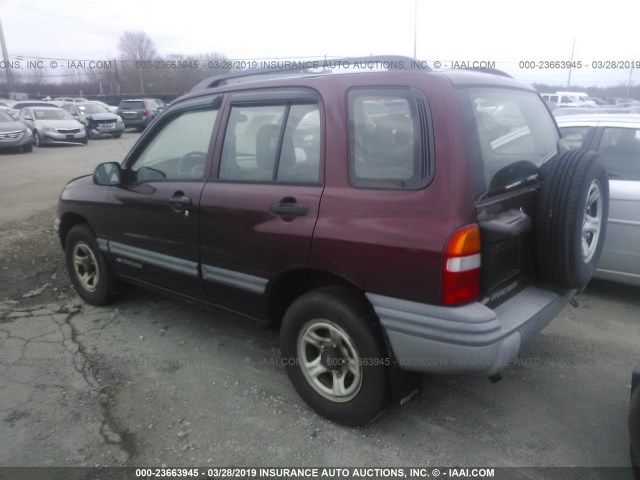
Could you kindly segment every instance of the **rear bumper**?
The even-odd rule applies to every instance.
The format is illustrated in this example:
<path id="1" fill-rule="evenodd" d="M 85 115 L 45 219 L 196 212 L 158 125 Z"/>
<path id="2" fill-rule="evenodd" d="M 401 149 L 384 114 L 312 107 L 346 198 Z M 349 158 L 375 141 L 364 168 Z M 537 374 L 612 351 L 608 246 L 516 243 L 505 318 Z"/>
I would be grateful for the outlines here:
<path id="1" fill-rule="evenodd" d="M 140 119 L 128 119 L 123 117 L 123 120 L 125 128 L 131 128 L 135 127 L 138 128 L 142 127 L 146 127 L 151 120 L 149 117 L 147 117 Z"/>
<path id="2" fill-rule="evenodd" d="M 380 319 L 400 368 L 413 371 L 450 374 L 494 375 L 505 370 L 515 361 L 521 348 L 547 325 L 564 307 L 576 292 L 575 290 L 555 290 L 533 286 L 529 286 L 493 310 L 478 302 L 458 307 L 435 306 L 368 293 L 367 295 Z"/>

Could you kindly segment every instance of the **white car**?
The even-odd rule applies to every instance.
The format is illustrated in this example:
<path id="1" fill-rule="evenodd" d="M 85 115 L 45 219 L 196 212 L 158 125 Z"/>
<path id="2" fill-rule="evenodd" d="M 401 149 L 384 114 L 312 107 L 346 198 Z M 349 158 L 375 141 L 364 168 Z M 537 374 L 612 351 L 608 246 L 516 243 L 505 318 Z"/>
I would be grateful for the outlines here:
<path id="1" fill-rule="evenodd" d="M 608 171 L 610 190 L 609 219 L 603 251 L 595 277 L 637 286 L 640 286 L 640 115 L 591 114 L 587 115 L 563 116 L 556 119 L 564 140 L 571 148 L 585 148 L 599 152 Z"/>

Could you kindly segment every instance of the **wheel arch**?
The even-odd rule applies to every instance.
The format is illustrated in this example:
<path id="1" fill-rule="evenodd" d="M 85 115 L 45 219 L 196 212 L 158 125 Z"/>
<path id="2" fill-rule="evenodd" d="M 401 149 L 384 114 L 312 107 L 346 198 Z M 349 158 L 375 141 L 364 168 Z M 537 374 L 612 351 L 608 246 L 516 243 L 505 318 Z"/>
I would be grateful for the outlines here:
<path id="1" fill-rule="evenodd" d="M 270 326 L 275 329 L 279 329 L 285 313 L 288 308 L 295 299 L 306 293 L 319 288 L 333 286 L 343 287 L 360 294 L 368 301 L 364 295 L 364 291 L 352 282 L 338 275 L 322 270 L 306 268 L 301 268 L 284 272 L 268 284 L 267 291 L 267 320 Z"/>
<path id="2" fill-rule="evenodd" d="M 58 235 L 63 249 L 65 248 L 66 241 L 69 231 L 75 226 L 81 224 L 88 224 L 87 219 L 83 216 L 77 213 L 73 212 L 67 212 L 61 216 Z"/>

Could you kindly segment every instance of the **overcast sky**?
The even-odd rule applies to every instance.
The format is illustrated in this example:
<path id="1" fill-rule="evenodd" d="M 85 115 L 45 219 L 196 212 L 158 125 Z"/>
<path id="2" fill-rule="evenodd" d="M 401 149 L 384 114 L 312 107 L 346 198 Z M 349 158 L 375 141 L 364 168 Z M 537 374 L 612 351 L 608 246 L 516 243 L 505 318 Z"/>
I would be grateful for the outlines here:
<path id="1" fill-rule="evenodd" d="M 154 42 L 159 54 L 221 52 L 229 58 L 268 58 L 383 54 L 414 55 L 414 0 L 237 0 L 200 2 L 189 0 L 166 2 L 144 0 L 0 0 L 0 15 L 10 56 L 32 56 L 59 59 L 103 59 L 116 57 L 118 37 L 126 30 L 144 30 Z M 640 0 L 612 0 L 591 2 L 539 0 L 535 2 L 500 1 L 441 1 L 417 0 L 417 57 L 431 61 L 494 60 L 497 66 L 528 82 L 541 81 L 566 83 L 568 71 L 519 71 L 519 60 L 569 60 L 575 37 L 575 59 L 590 65 L 593 60 L 640 60 Z M 628 82 L 629 70 L 604 71 L 584 68 L 572 72 L 572 84 L 604 86 Z M 634 84 L 640 81 L 640 72 L 634 71 Z"/>

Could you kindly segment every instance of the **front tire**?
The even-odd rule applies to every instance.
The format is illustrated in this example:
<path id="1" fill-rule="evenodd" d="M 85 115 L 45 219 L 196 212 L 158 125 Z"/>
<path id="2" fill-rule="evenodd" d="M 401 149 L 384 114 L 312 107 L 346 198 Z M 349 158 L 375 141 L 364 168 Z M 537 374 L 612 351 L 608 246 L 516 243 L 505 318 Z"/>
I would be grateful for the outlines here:
<path id="1" fill-rule="evenodd" d="M 33 134 L 34 138 L 34 143 L 36 147 L 41 147 L 41 138 L 39 133 L 36 129 Z"/>
<path id="2" fill-rule="evenodd" d="M 366 424 L 377 416 L 387 404 L 389 396 L 388 358 L 379 324 L 371 306 L 362 295 L 340 287 L 329 287 L 310 292 L 300 297 L 291 304 L 284 317 L 280 334 L 280 345 L 287 373 L 294 387 L 302 398 L 319 414 L 329 419 L 345 425 L 358 426 Z"/>
<path id="3" fill-rule="evenodd" d="M 30 144 L 22 146 L 22 152 L 25 153 L 29 153 L 33 151 L 33 144 Z"/>
<path id="4" fill-rule="evenodd" d="M 94 234 L 87 224 L 80 224 L 71 228 L 66 238 L 65 245 L 65 256 L 67 268 L 72 282 L 76 291 L 87 303 L 97 306 L 105 305 L 111 302 L 114 298 L 113 290 L 115 285 L 115 279 L 98 247 Z"/>

